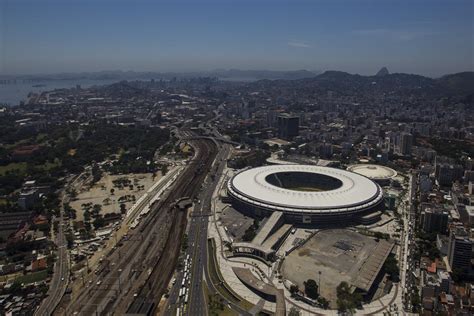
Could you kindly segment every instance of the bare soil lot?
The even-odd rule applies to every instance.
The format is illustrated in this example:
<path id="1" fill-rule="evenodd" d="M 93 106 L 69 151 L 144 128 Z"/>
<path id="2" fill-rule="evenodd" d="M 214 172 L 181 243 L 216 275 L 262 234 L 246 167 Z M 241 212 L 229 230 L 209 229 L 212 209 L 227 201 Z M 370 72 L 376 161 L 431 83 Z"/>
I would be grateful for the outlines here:
<path id="1" fill-rule="evenodd" d="M 70 203 L 71 207 L 75 209 L 78 221 L 83 220 L 83 213 L 82 204 L 92 203 L 93 204 L 100 204 L 102 208 L 101 214 L 105 214 L 115 212 L 120 212 L 120 204 L 124 203 L 127 209 L 131 207 L 134 203 L 134 201 L 139 199 L 153 183 L 159 180 L 161 174 L 158 174 L 153 181 L 152 173 L 144 174 L 110 175 L 111 174 L 104 173 L 103 177 L 89 189 L 88 187 L 83 187 L 81 191 L 78 192 L 76 199 Z M 127 178 L 132 186 L 126 186 L 120 187 L 114 186 L 114 181 L 122 178 Z M 114 190 L 112 195 L 110 190 Z"/>

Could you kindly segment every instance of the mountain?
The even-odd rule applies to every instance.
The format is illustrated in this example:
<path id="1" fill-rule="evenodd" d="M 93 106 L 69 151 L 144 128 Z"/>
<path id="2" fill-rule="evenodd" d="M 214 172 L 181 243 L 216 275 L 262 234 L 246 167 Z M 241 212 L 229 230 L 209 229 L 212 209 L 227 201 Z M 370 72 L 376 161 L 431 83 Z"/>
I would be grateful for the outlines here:
<path id="1" fill-rule="evenodd" d="M 295 80 L 276 80 L 272 81 L 266 80 L 256 81 L 255 87 L 266 88 L 283 91 L 287 93 L 294 93 L 311 91 L 315 94 L 324 94 L 328 91 L 333 91 L 341 95 L 352 96 L 365 96 L 373 94 L 374 92 L 388 95 L 407 94 L 422 98 L 431 97 L 445 97 L 456 96 L 461 97 L 461 100 L 472 100 L 474 97 L 474 72 L 467 72 L 448 75 L 435 79 L 414 74 L 396 73 L 379 76 L 375 75 L 371 76 L 366 76 L 339 71 L 327 71 L 314 77 Z"/>
<path id="2" fill-rule="evenodd" d="M 376 74 L 377 78 L 378 77 L 389 75 L 389 72 L 387 68 L 386 67 L 382 67 Z"/>
<path id="3" fill-rule="evenodd" d="M 256 70 L 248 70 L 231 69 L 227 70 L 217 70 L 207 73 L 208 75 L 226 79 L 231 78 L 239 79 L 240 78 L 245 79 L 247 78 L 259 80 L 262 79 L 285 79 L 292 80 L 306 78 L 310 78 L 315 76 L 319 73 L 305 70 L 287 71 Z"/>
<path id="4" fill-rule="evenodd" d="M 437 79 L 437 82 L 448 91 L 453 94 L 463 94 L 470 95 L 474 94 L 474 72 L 462 72 L 458 73 L 447 75 Z"/>

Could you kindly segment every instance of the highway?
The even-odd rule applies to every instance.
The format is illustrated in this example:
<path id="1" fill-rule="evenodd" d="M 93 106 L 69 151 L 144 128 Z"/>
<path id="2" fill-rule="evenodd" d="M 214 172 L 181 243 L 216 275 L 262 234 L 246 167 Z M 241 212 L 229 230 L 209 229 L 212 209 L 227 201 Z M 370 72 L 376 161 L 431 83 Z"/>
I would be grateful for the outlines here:
<path id="1" fill-rule="evenodd" d="M 204 183 L 197 200 L 194 206 L 189 225 L 187 249 L 182 256 L 184 262 L 189 255 L 188 266 L 188 271 L 180 270 L 176 273 L 176 278 L 169 295 L 165 315 L 176 315 L 179 307 L 179 314 L 192 316 L 197 315 L 208 315 L 207 305 L 203 287 L 204 281 L 207 284 L 209 293 L 218 295 L 223 299 L 223 303 L 229 306 L 241 315 L 248 315 L 248 313 L 240 307 L 226 300 L 215 287 L 209 274 L 208 263 L 208 235 L 209 216 L 211 216 L 211 204 L 212 196 L 218 184 L 224 168 L 231 148 L 228 144 L 218 144 L 218 154 L 210 174 Z M 184 288 L 184 295 L 180 296 L 180 292 Z M 186 271 L 186 280 L 182 282 Z"/>
<path id="2" fill-rule="evenodd" d="M 166 314 L 169 315 L 175 314 L 177 308 L 189 315 L 207 315 L 207 307 L 202 286 L 204 278 L 203 272 L 207 269 L 207 238 L 208 220 L 211 213 L 211 203 L 212 195 L 218 182 L 219 176 L 226 162 L 226 158 L 230 149 L 228 145 L 219 145 L 217 157 L 209 175 L 204 182 L 193 208 L 189 225 L 188 236 L 188 243 L 187 248 L 183 255 L 183 260 L 189 256 L 190 268 L 186 271 L 177 271 L 175 283 L 170 292 Z M 187 294 L 179 296 L 181 288 L 184 288 Z M 186 280 L 183 282 L 185 272 L 186 272 Z M 185 301 L 188 296 L 187 305 Z"/>
<path id="3" fill-rule="evenodd" d="M 43 316 L 44 315 L 52 315 L 58 306 L 67 289 L 69 282 L 70 271 L 69 260 L 69 253 L 67 247 L 67 243 L 64 231 L 66 224 L 63 219 L 64 205 L 69 202 L 70 198 L 66 192 L 66 190 L 62 190 L 61 195 L 60 215 L 58 221 L 58 230 L 55 242 L 58 249 L 57 254 L 57 259 L 54 266 L 53 274 L 46 297 L 43 300 L 39 308 L 35 311 L 35 315 Z M 79 174 L 79 175 L 68 180 L 64 188 L 69 188 L 74 190 L 84 182 L 84 173 Z"/>
<path id="4" fill-rule="evenodd" d="M 69 273 L 69 261 L 66 238 L 64 233 L 63 210 L 61 210 L 58 222 L 58 232 L 56 238 L 56 244 L 58 248 L 57 254 L 58 254 L 57 260 L 54 266 L 54 270 L 47 294 L 47 296 L 42 302 L 39 308 L 36 310 L 35 315 L 51 315 L 58 305 L 62 297 L 65 293 L 68 285 Z M 65 194 L 63 192 L 62 203 L 67 199 Z"/>

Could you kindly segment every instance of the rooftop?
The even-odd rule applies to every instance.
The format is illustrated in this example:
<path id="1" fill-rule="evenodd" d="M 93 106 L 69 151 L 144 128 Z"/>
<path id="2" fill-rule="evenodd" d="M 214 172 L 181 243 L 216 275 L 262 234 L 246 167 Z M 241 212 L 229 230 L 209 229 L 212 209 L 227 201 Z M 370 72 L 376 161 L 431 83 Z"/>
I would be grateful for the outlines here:
<path id="1" fill-rule="evenodd" d="M 229 192 L 240 199 L 258 206 L 269 207 L 280 211 L 325 212 L 357 211 L 377 204 L 384 197 L 381 188 L 371 180 L 361 175 L 340 169 L 310 165 L 275 165 L 249 169 L 239 173 L 230 180 L 228 184 Z M 299 186 L 292 183 L 293 187 L 284 186 L 285 177 L 295 177 L 298 173 L 309 182 L 303 183 Z M 296 182 L 292 178 L 286 182 Z M 308 180 L 313 175 L 314 180 Z M 311 186 L 317 182 L 316 187 Z"/>
<path id="2" fill-rule="evenodd" d="M 393 244 L 384 240 L 380 240 L 374 249 L 372 253 L 363 264 L 360 269 L 359 272 L 353 282 L 354 285 L 358 288 L 368 292 L 372 286 L 375 280 L 385 261 L 389 255 L 393 247 Z"/>
<path id="3" fill-rule="evenodd" d="M 359 174 L 374 180 L 393 179 L 397 174 L 397 172 L 391 168 L 385 166 L 372 164 L 354 164 L 356 165 L 351 165 L 346 169 L 352 172 Z"/>

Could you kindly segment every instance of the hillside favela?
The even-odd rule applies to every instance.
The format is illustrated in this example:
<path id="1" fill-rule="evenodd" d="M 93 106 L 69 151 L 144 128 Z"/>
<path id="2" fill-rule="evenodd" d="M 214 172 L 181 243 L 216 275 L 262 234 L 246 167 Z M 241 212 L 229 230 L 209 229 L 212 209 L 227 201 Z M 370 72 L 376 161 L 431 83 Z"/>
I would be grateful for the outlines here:
<path id="1" fill-rule="evenodd" d="M 223 316 L 234 315 L 284 316 L 331 315 L 474 315 L 474 2 L 461 0 L 247 1 L 179 1 L 0 0 L 0 315 L 103 315 Z"/>

